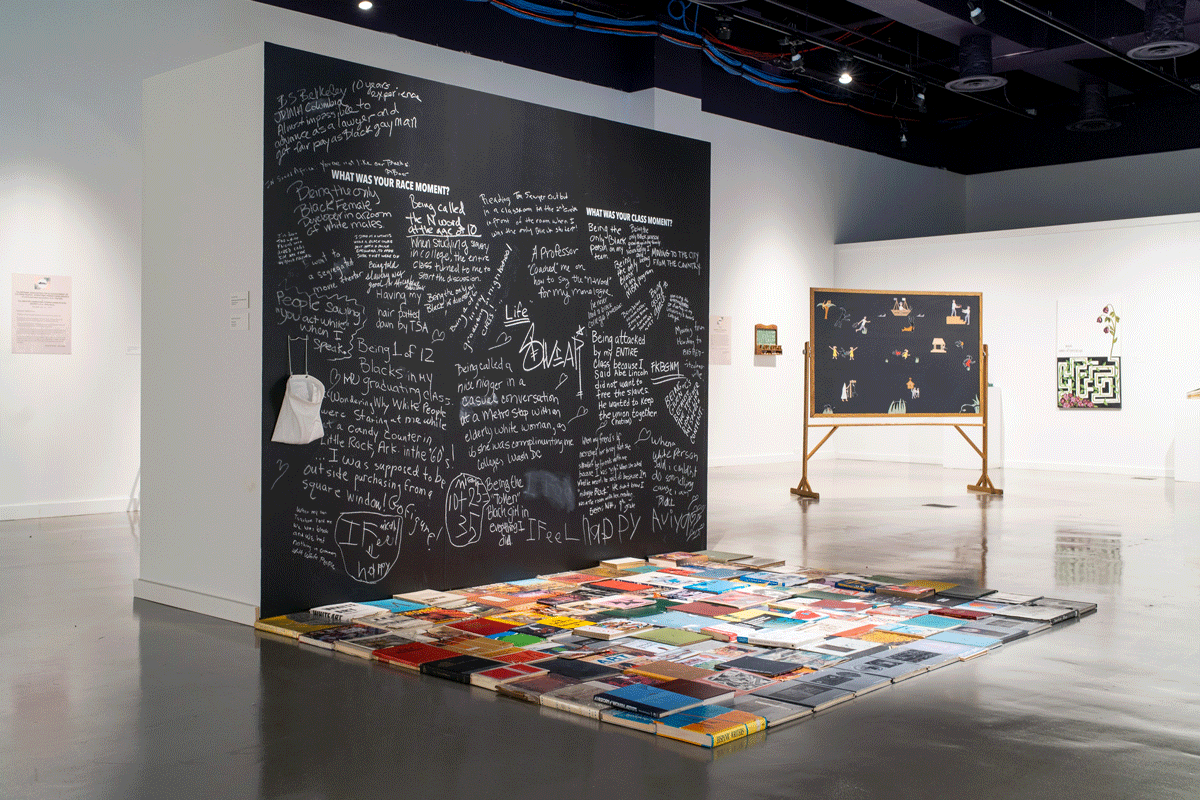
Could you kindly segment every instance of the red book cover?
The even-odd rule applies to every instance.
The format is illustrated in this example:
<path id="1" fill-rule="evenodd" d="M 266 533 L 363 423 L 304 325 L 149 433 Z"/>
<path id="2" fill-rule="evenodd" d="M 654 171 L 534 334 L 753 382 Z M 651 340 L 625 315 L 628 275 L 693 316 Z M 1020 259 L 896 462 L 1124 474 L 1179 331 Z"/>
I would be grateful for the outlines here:
<path id="1" fill-rule="evenodd" d="M 634 593 L 649 590 L 655 588 L 649 585 L 616 579 L 608 579 L 585 584 L 588 586 L 619 593 Z"/>
<path id="2" fill-rule="evenodd" d="M 373 655 L 379 660 L 406 668 L 419 670 L 421 664 L 442 659 L 455 657 L 460 654 L 448 649 L 418 642 L 394 646 L 375 651 Z"/>
<path id="3" fill-rule="evenodd" d="M 504 622 L 486 618 L 476 618 L 474 619 L 466 619 L 450 623 L 446 627 L 452 628 L 483 636 L 488 636 L 506 631 L 515 626 Z"/>

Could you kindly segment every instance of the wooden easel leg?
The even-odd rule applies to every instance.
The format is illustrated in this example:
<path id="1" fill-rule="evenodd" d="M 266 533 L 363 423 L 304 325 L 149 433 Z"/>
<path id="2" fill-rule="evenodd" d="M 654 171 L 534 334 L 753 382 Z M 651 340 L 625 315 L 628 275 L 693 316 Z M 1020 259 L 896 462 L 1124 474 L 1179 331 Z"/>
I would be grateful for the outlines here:
<path id="1" fill-rule="evenodd" d="M 813 491 L 808 481 L 807 477 L 803 477 L 799 485 L 790 489 L 791 494 L 810 499 L 819 500 L 819 494 Z"/>
<path id="2" fill-rule="evenodd" d="M 992 495 L 1003 496 L 1003 490 L 995 487 L 985 472 L 975 484 L 966 486 L 968 490 Z"/>

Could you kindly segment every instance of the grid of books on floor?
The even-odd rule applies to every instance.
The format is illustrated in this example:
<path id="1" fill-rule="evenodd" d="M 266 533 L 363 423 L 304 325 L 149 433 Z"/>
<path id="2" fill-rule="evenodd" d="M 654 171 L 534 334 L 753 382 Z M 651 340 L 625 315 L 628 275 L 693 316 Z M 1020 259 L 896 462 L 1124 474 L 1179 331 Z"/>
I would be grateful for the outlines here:
<path id="1" fill-rule="evenodd" d="M 967 587 L 939 581 L 829 573 L 759 557 L 713 550 L 604 561 L 595 568 L 447 592 L 424 590 L 366 603 L 342 603 L 258 621 L 257 629 L 298 639 L 301 643 L 371 659 L 394 667 L 474 685 L 526 701 L 708 747 L 791 722 L 850 699 L 948 665 L 982 656 L 1005 644 L 1096 610 L 1096 604 Z"/>

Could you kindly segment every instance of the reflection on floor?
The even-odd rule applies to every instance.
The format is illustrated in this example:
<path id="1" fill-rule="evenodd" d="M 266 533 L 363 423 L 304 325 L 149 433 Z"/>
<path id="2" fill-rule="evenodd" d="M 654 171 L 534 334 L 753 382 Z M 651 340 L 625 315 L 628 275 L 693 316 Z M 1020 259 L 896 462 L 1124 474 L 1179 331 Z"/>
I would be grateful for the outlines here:
<path id="1" fill-rule="evenodd" d="M 137 568 L 137 522 L 124 514 L 0 523 L 0 798 L 365 797 L 402 794 L 453 797 L 873 797 L 969 793 L 974 798 L 1194 798 L 1200 781 L 1196 621 L 1200 598 L 1200 484 L 1111 476 L 1006 470 L 992 475 L 1004 497 L 971 496 L 964 487 L 978 476 L 934 466 L 820 461 L 809 473 L 821 501 L 804 502 L 787 492 L 801 473 L 798 464 L 721 468 L 710 471 L 709 547 L 783 557 L 789 562 L 861 572 L 918 574 L 1098 602 L 1100 613 L 1033 641 L 857 699 L 831 712 L 774 732 L 759 746 L 710 751 L 546 710 L 480 690 L 263 638 L 245 627 L 130 599 Z"/>

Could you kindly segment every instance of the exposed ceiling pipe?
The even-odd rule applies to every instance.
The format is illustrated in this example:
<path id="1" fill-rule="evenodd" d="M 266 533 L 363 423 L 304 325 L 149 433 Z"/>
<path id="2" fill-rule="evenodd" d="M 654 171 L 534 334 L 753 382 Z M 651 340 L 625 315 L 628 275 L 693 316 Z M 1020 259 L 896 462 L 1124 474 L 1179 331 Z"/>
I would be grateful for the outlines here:
<path id="1" fill-rule="evenodd" d="M 1045 25 L 1083 42 L 1107 55 L 1139 69 L 1177 88 L 1194 95 L 1200 95 L 1200 81 L 1190 84 L 1117 50 L 1088 35 L 1060 22 L 1051 16 L 1030 7 L 1021 0 L 995 0 L 1034 19 Z"/>

